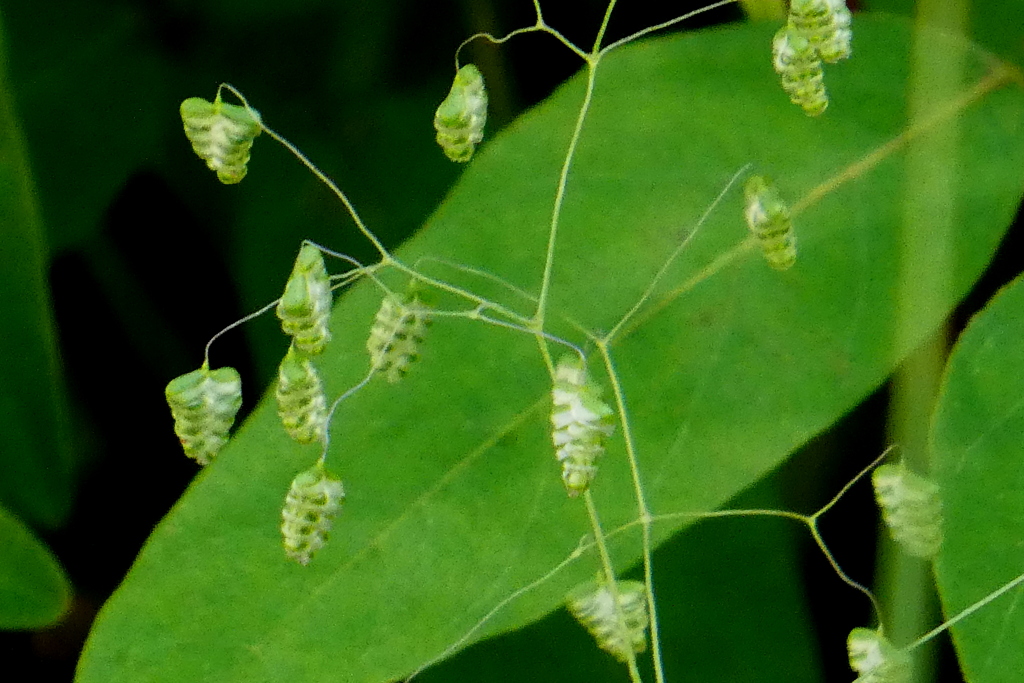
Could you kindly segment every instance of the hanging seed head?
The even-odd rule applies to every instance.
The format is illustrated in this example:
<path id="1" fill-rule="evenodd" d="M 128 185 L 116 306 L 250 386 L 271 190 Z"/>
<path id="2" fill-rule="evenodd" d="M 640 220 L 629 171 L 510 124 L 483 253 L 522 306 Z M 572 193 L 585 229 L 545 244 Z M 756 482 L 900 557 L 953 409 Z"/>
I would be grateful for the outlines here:
<path id="1" fill-rule="evenodd" d="M 832 63 L 848 58 L 851 54 L 852 26 L 852 16 L 844 0 L 792 0 L 787 23 L 796 32 L 808 40 L 820 58 L 825 62 Z"/>
<path id="2" fill-rule="evenodd" d="M 775 70 L 779 73 L 782 85 L 793 103 L 801 107 L 809 116 L 817 116 L 824 112 L 829 102 L 825 86 L 821 62 L 814 47 L 808 39 L 797 32 L 789 24 L 777 32 L 773 40 L 773 63 Z"/>
<path id="3" fill-rule="evenodd" d="M 759 242 L 765 257 L 770 266 L 778 270 L 787 270 L 795 264 L 797 254 L 795 244 L 795 239 L 789 209 L 770 180 L 762 176 L 751 176 L 745 184 L 746 205 L 744 213 L 749 229 Z"/>
<path id="4" fill-rule="evenodd" d="M 646 630 L 649 622 L 644 584 L 638 581 L 618 581 L 615 586 L 618 597 L 618 611 L 614 592 L 607 586 L 593 580 L 574 588 L 567 597 L 567 608 L 573 616 L 595 639 L 598 645 L 624 663 L 633 655 L 646 649 Z"/>
<path id="5" fill-rule="evenodd" d="M 180 110 L 185 132 L 196 154 L 207 163 L 208 168 L 216 172 L 221 183 L 232 184 L 240 182 L 245 176 L 253 142 L 263 129 L 258 113 L 241 106 L 223 103 L 219 91 L 214 103 L 195 97 L 183 100 Z"/>
<path id="6" fill-rule="evenodd" d="M 574 497 L 588 489 L 597 472 L 596 460 L 604 452 L 606 439 L 614 432 L 614 410 L 600 399 L 600 388 L 589 380 L 583 362 L 575 356 L 567 356 L 561 359 L 555 370 L 552 392 L 553 408 L 551 418 L 553 429 L 552 437 L 557 457 L 563 468 L 562 478 L 569 496 Z"/>
<path id="7" fill-rule="evenodd" d="M 436 140 L 451 161 L 468 162 L 474 153 L 476 145 L 482 141 L 487 114 L 488 97 L 482 75 L 476 65 L 468 64 L 459 69 L 455 77 L 450 92 L 435 112 L 434 125 L 437 132 Z"/>
<path id="8" fill-rule="evenodd" d="M 938 484 L 909 470 L 904 463 L 880 465 L 873 473 L 872 480 L 876 499 L 882 511 L 883 519 L 892 537 L 908 554 L 925 559 L 932 559 L 938 554 L 942 543 L 942 506 Z"/>
<path id="9" fill-rule="evenodd" d="M 276 394 L 279 416 L 286 431 L 292 439 L 304 444 L 323 440 L 326 427 L 327 410 L 323 387 L 318 373 L 312 361 L 302 356 L 292 345 L 279 366 Z"/>
<path id="10" fill-rule="evenodd" d="M 863 628 L 855 628 L 850 632 L 847 643 L 850 665 L 853 670 L 859 674 L 854 683 L 912 683 L 912 660 L 907 652 L 894 646 L 879 632 Z"/>
<path id="11" fill-rule="evenodd" d="M 408 293 L 401 297 L 390 294 L 386 294 L 375 317 L 366 346 L 370 356 L 372 366 L 376 372 L 384 372 L 390 383 L 397 383 L 404 377 L 410 366 L 419 357 L 419 348 L 425 336 L 429 323 L 429 307 L 422 300 L 415 287 L 411 287 Z"/>
<path id="12" fill-rule="evenodd" d="M 284 549 L 288 556 L 303 565 L 307 565 L 313 554 L 326 544 L 333 519 L 340 509 L 345 497 L 342 482 L 319 463 L 313 467 L 298 474 L 292 482 L 282 510 L 282 531 Z"/>
<path id="13" fill-rule="evenodd" d="M 330 283 L 321 251 L 315 246 L 307 243 L 302 246 L 276 311 L 285 333 L 293 337 L 293 343 L 300 351 L 310 354 L 320 354 L 330 339 L 328 320 L 332 304 L 332 295 Z"/>
<path id="14" fill-rule="evenodd" d="M 165 395 L 175 421 L 174 429 L 182 444 L 185 454 L 202 465 L 208 464 L 228 441 L 229 432 L 241 404 L 241 379 L 235 368 L 225 367 L 211 371 L 205 364 L 201 368 L 176 378 L 166 386 Z"/>

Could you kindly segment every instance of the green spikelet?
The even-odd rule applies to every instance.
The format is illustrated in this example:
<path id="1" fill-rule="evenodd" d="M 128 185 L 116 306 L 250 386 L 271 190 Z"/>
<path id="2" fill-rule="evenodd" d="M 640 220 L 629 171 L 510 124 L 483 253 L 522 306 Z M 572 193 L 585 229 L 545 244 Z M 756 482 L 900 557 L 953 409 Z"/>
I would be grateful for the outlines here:
<path id="1" fill-rule="evenodd" d="M 614 432 L 614 410 L 600 399 L 601 388 L 589 380 L 583 363 L 573 355 L 561 359 L 555 371 L 552 393 L 553 407 L 551 417 L 553 428 L 552 437 L 558 461 L 562 463 L 562 478 L 569 496 L 574 498 L 588 489 L 597 472 L 596 461 L 604 452 L 606 439 Z"/>
<path id="2" fill-rule="evenodd" d="M 412 363 L 418 358 L 420 345 L 424 339 L 429 323 L 429 309 L 413 287 L 409 293 L 401 297 L 389 294 L 384 297 L 375 318 L 366 346 L 375 371 L 385 373 L 389 383 L 397 383 L 404 377 Z"/>
<path id="3" fill-rule="evenodd" d="M 788 24 L 777 32 L 773 40 L 773 66 L 780 76 L 782 85 L 793 103 L 799 105 L 809 116 L 818 116 L 826 110 L 829 102 L 825 87 L 821 61 L 814 47 L 808 39 L 797 32 Z"/>
<path id="4" fill-rule="evenodd" d="M 288 556 L 303 565 L 307 565 L 313 554 L 326 544 L 333 519 L 340 509 L 345 497 L 341 481 L 325 469 L 320 462 L 313 467 L 298 474 L 292 482 L 283 507 L 281 529 L 285 551 Z"/>
<path id="5" fill-rule="evenodd" d="M 618 614 L 615 608 L 616 601 L 613 593 L 608 586 L 595 581 L 591 581 L 574 588 L 567 597 L 567 608 L 573 616 L 595 639 L 598 645 L 621 661 L 626 663 L 632 654 L 643 652 L 646 648 L 646 630 L 649 622 L 644 584 L 638 581 L 618 581 L 616 585 L 618 596 Z"/>
<path id="6" fill-rule="evenodd" d="M 448 95 L 435 112 L 434 125 L 437 132 L 436 140 L 451 161 L 468 162 L 482 139 L 487 116 L 488 97 L 482 75 L 476 65 L 468 64 L 458 70 Z"/>
<path id="7" fill-rule="evenodd" d="M 241 379 L 235 368 L 225 367 L 211 371 L 205 363 L 201 368 L 176 378 L 166 386 L 165 395 L 175 421 L 174 429 L 182 444 L 185 454 L 202 465 L 207 465 L 228 441 L 230 429 L 241 405 Z"/>
<path id="8" fill-rule="evenodd" d="M 263 129 L 258 114 L 240 106 L 223 103 L 219 91 L 214 103 L 195 97 L 184 100 L 179 108 L 186 134 L 196 154 L 207 163 L 208 168 L 216 172 L 221 183 L 232 184 L 240 182 L 245 176 L 253 142 Z"/>
<path id="9" fill-rule="evenodd" d="M 942 506 L 938 485 L 928 479 L 909 470 L 904 463 L 880 465 L 873 473 L 872 480 L 876 499 L 883 513 L 883 519 L 892 537 L 908 554 L 925 559 L 932 559 L 938 554 L 942 543 Z"/>
<path id="10" fill-rule="evenodd" d="M 879 632 L 863 628 L 855 628 L 850 632 L 847 643 L 850 665 L 853 670 L 859 674 L 853 683 L 912 683 L 912 662 L 908 653 L 894 646 Z"/>
<path id="11" fill-rule="evenodd" d="M 306 444 L 323 439 L 326 426 L 327 413 L 325 396 L 319 375 L 311 360 L 302 357 L 292 345 L 279 366 L 276 394 L 279 416 L 285 429 L 291 438 L 301 443 Z"/>
<path id="12" fill-rule="evenodd" d="M 776 188 L 767 178 L 760 176 L 751 176 L 745 186 L 746 207 L 745 216 L 749 229 L 760 242 L 765 258 L 772 267 L 778 270 L 787 270 L 795 264 L 797 254 L 794 235 L 788 207 L 782 200 Z"/>
<path id="13" fill-rule="evenodd" d="M 310 244 L 304 244 L 298 255 L 283 295 L 276 309 L 277 315 L 281 319 L 284 332 L 293 337 L 293 343 L 300 351 L 310 354 L 320 354 L 330 339 L 328 323 L 332 302 L 330 282 L 320 249 Z"/>
<path id="14" fill-rule="evenodd" d="M 849 57 L 851 53 L 852 29 L 852 16 L 844 0 L 793 0 L 789 12 L 789 26 L 808 40 L 822 60 L 828 63 L 833 63 Z"/>

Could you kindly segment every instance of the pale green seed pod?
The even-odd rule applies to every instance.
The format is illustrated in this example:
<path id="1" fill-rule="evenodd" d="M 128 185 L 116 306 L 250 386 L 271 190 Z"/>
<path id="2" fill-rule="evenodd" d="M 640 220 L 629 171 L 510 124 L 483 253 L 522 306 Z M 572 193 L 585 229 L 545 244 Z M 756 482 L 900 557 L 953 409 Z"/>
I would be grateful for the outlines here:
<path id="1" fill-rule="evenodd" d="M 284 549 L 288 556 L 303 565 L 307 565 L 312 556 L 327 543 L 333 519 L 341 508 L 345 495 L 341 480 L 325 469 L 320 462 L 313 467 L 298 474 L 292 482 L 283 507 L 281 528 Z"/>
<path id="2" fill-rule="evenodd" d="M 211 371 L 205 363 L 201 368 L 176 378 L 166 386 L 165 395 L 175 421 L 174 429 L 182 444 L 185 454 L 204 466 L 212 460 L 228 441 L 230 429 L 241 405 L 241 379 L 235 368 L 225 367 Z"/>
<path id="3" fill-rule="evenodd" d="M 303 444 L 322 441 L 325 435 L 327 412 L 325 395 L 320 377 L 312 361 L 301 356 L 292 345 L 279 366 L 276 394 L 279 416 L 286 431 L 291 438 Z"/>
<path id="4" fill-rule="evenodd" d="M 832 63 L 849 57 L 851 53 L 852 25 L 852 16 L 844 0 L 792 0 L 789 13 L 789 26 L 809 41 L 821 59 L 826 62 Z"/>
<path id="5" fill-rule="evenodd" d="M 847 643 L 849 658 L 851 669 L 859 674 L 853 683 L 911 683 L 913 670 L 910 655 L 905 651 L 894 646 L 879 632 L 863 628 L 855 628 L 850 632 Z"/>
<path id="6" fill-rule="evenodd" d="M 850 57 L 852 53 L 852 15 L 846 4 L 845 0 L 828 0 L 831 6 L 833 14 L 833 31 L 816 46 L 821 59 L 828 63 L 833 63 Z"/>
<path id="7" fill-rule="evenodd" d="M 615 607 L 615 596 L 609 587 L 594 580 L 573 588 L 567 597 L 567 608 L 573 616 L 595 639 L 599 647 L 610 653 L 622 662 L 627 662 L 631 655 L 645 651 L 647 645 L 646 632 L 649 621 L 644 583 L 637 581 L 619 581 L 615 584 L 618 595 L 618 613 Z"/>
<path id="8" fill-rule="evenodd" d="M 327 325 L 332 304 L 331 286 L 321 251 L 311 244 L 304 244 L 298 255 L 276 312 L 281 321 L 284 332 L 293 337 L 293 343 L 300 351 L 310 354 L 318 354 L 323 351 L 331 336 Z"/>
<path id="9" fill-rule="evenodd" d="M 833 29 L 833 12 L 830 0 L 791 0 L 788 15 L 788 23 L 796 31 L 815 45 L 821 42 Z"/>
<path id="10" fill-rule="evenodd" d="M 758 239 L 768 264 L 777 270 L 787 270 L 795 264 L 797 254 L 793 229 L 789 209 L 770 180 L 762 176 L 751 176 L 745 186 L 746 205 L 744 214 L 750 231 Z"/>
<path id="11" fill-rule="evenodd" d="M 614 410 L 600 399 L 601 388 L 590 381 L 583 363 L 573 355 L 561 359 L 555 371 L 552 393 L 553 406 L 551 417 L 553 428 L 552 437 L 558 461 L 562 463 L 562 478 L 569 497 L 575 497 L 587 490 L 597 473 L 596 460 L 604 453 L 606 440 L 614 431 Z"/>
<path id="12" fill-rule="evenodd" d="M 451 161 L 468 162 L 474 153 L 476 145 L 482 141 L 487 115 L 488 98 L 483 78 L 478 68 L 472 64 L 467 64 L 458 70 L 451 89 L 448 95 L 435 112 L 434 125 L 437 132 L 436 140 Z"/>
<path id="13" fill-rule="evenodd" d="M 943 537 L 942 526 L 942 505 L 938 485 L 926 478 L 911 471 L 901 461 L 900 465 L 885 464 L 878 467 L 871 476 L 876 499 L 882 511 L 883 519 L 892 537 L 904 551 L 913 556 L 928 559 L 934 558 L 940 550 Z"/>
<path id="14" fill-rule="evenodd" d="M 414 291 L 402 297 L 390 294 L 385 295 L 376 316 L 366 345 L 374 371 L 384 373 L 390 383 L 397 383 L 404 377 L 410 366 L 419 357 L 419 348 L 426 334 L 429 324 L 429 308 Z"/>
<path id="15" fill-rule="evenodd" d="M 184 100 L 179 108 L 186 134 L 198 156 L 205 161 L 210 169 L 216 172 L 219 180 L 226 184 L 236 184 L 245 177 L 253 140 L 262 132 L 262 125 L 258 113 L 241 106 L 224 103 L 218 93 L 214 103 L 195 97 Z"/>
<path id="16" fill-rule="evenodd" d="M 825 87 L 821 61 L 814 47 L 807 38 L 801 35 L 787 24 L 777 32 L 773 40 L 773 65 L 780 77 L 782 85 L 792 102 L 798 105 L 810 116 L 818 116 L 826 110 L 829 102 Z"/>

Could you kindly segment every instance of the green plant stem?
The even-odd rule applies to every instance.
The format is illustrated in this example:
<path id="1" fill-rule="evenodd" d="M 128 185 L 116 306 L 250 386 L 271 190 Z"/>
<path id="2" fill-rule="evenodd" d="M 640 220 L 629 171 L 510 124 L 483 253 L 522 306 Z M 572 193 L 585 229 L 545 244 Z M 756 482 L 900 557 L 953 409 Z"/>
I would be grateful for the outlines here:
<path id="1" fill-rule="evenodd" d="M 611 15 L 618 0 L 610 0 L 610 1 L 606 9 L 592 48 L 592 54 L 596 58 L 600 51 L 600 47 L 609 26 Z"/>
<path id="2" fill-rule="evenodd" d="M 659 627 L 653 581 L 653 561 L 652 518 L 646 501 L 635 444 L 625 403 L 625 396 L 607 343 L 599 340 L 598 349 L 604 362 L 615 399 L 627 455 L 642 534 L 642 547 L 645 589 L 649 613 L 652 648 L 652 657 L 654 665 L 656 683 L 664 683 L 665 679 L 662 660 Z"/>
<path id="3" fill-rule="evenodd" d="M 895 375 L 888 427 L 892 441 L 900 444 L 906 461 L 919 470 L 927 471 L 930 426 L 948 349 L 947 330 L 942 326 L 922 340 L 921 315 L 940 310 L 955 286 L 950 275 L 956 259 L 957 207 L 950 188 L 956 186 L 961 150 L 961 124 L 955 116 L 946 125 L 913 141 L 907 148 L 902 219 L 897 236 L 900 244 L 897 308 L 894 323 L 894 347 L 905 353 L 916 346 Z M 956 36 L 964 32 L 968 22 L 967 0 L 923 0 L 917 3 L 914 39 L 911 47 L 907 110 L 912 127 L 928 120 L 933 110 L 956 97 L 965 83 L 966 53 L 963 49 L 936 50 L 925 37 L 928 28 L 938 28 Z M 888 637 L 897 645 L 903 645 L 936 620 L 934 581 L 931 564 L 904 554 L 886 539 L 880 545 L 878 591 L 886 608 Z M 916 680 L 922 683 L 935 679 L 936 653 L 927 648 L 916 657 Z"/>
<path id="4" fill-rule="evenodd" d="M 261 123 L 262 128 L 269 136 L 289 150 L 295 156 L 323 183 L 334 193 L 343 204 L 355 223 L 359 231 L 366 237 L 385 260 L 390 259 L 390 253 L 362 220 L 354 206 L 343 191 L 299 150 L 292 143 Z M 241 99 L 245 101 L 239 92 L 230 86 L 225 86 Z"/>
<path id="5" fill-rule="evenodd" d="M 597 66 L 597 62 L 588 62 L 587 84 L 584 100 L 579 111 L 560 174 L 553 207 L 541 286 L 536 311 L 532 322 L 539 328 L 543 328 L 550 290 L 559 223 L 565 196 L 569 173 L 583 128 L 592 100 Z"/>
<path id="6" fill-rule="evenodd" d="M 584 499 L 596 546 L 598 550 L 606 585 L 612 594 L 620 629 L 624 634 L 628 630 L 620 607 L 618 587 L 615 571 L 600 522 L 599 515 L 590 490 L 584 491 Z M 632 683 L 642 683 L 636 661 L 635 655 L 630 648 L 626 653 L 630 676 Z"/>
<path id="7" fill-rule="evenodd" d="M 629 311 L 605 334 L 602 341 L 609 345 L 614 337 L 649 299 L 671 266 L 688 245 L 736 181 L 750 168 L 752 164 L 746 164 L 734 175 L 707 209 L 687 236 L 676 248 L 654 276 L 646 289 Z"/>
<path id="8" fill-rule="evenodd" d="M 611 51 L 645 36 L 655 32 L 672 26 L 695 16 L 720 7 L 737 2 L 737 0 L 721 0 L 653 26 L 643 29 L 610 44 L 601 50 L 595 57 L 598 58 L 602 57 Z"/>
<path id="9" fill-rule="evenodd" d="M 1001 587 L 965 609 L 908 645 L 906 650 L 912 650 L 924 644 L 962 620 L 973 614 L 1001 596 L 1024 583 L 1024 574 L 1021 574 Z"/>
<path id="10" fill-rule="evenodd" d="M 418 281 L 468 300 L 495 312 L 525 327 L 530 327 L 532 321 L 524 317 L 512 310 L 498 303 L 441 280 L 427 276 L 388 255 L 381 263 L 382 267 L 391 266 L 403 272 Z"/>

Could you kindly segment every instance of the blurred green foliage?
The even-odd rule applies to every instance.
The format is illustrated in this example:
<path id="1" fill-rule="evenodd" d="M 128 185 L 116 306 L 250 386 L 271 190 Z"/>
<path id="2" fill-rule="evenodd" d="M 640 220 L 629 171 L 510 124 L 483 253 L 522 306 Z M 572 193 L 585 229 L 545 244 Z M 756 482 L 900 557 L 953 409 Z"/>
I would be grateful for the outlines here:
<path id="1" fill-rule="evenodd" d="M 1024 427 L 1024 343 L 1024 278 L 1019 278 L 1002 290 L 970 323 L 952 352 L 933 426 L 934 462 L 936 475 L 944 493 L 945 541 L 935 569 L 940 592 L 949 615 L 964 609 L 1024 571 L 1024 548 L 1019 540 L 1024 536 L 1024 493 L 1020 485 Z M 1018 608 L 1021 593 L 1019 588 L 954 628 L 954 636 L 965 674 L 972 683 L 1007 683 L 1018 680 L 1024 665 L 1024 617 Z"/>
<path id="2" fill-rule="evenodd" d="M 67 579 L 52 553 L 39 542 L 28 528 L 4 508 L 0 507 L 0 547 L 4 548 L 0 559 L 0 629 L 35 629 L 52 624 L 64 614 L 69 605 L 70 589 Z"/>

